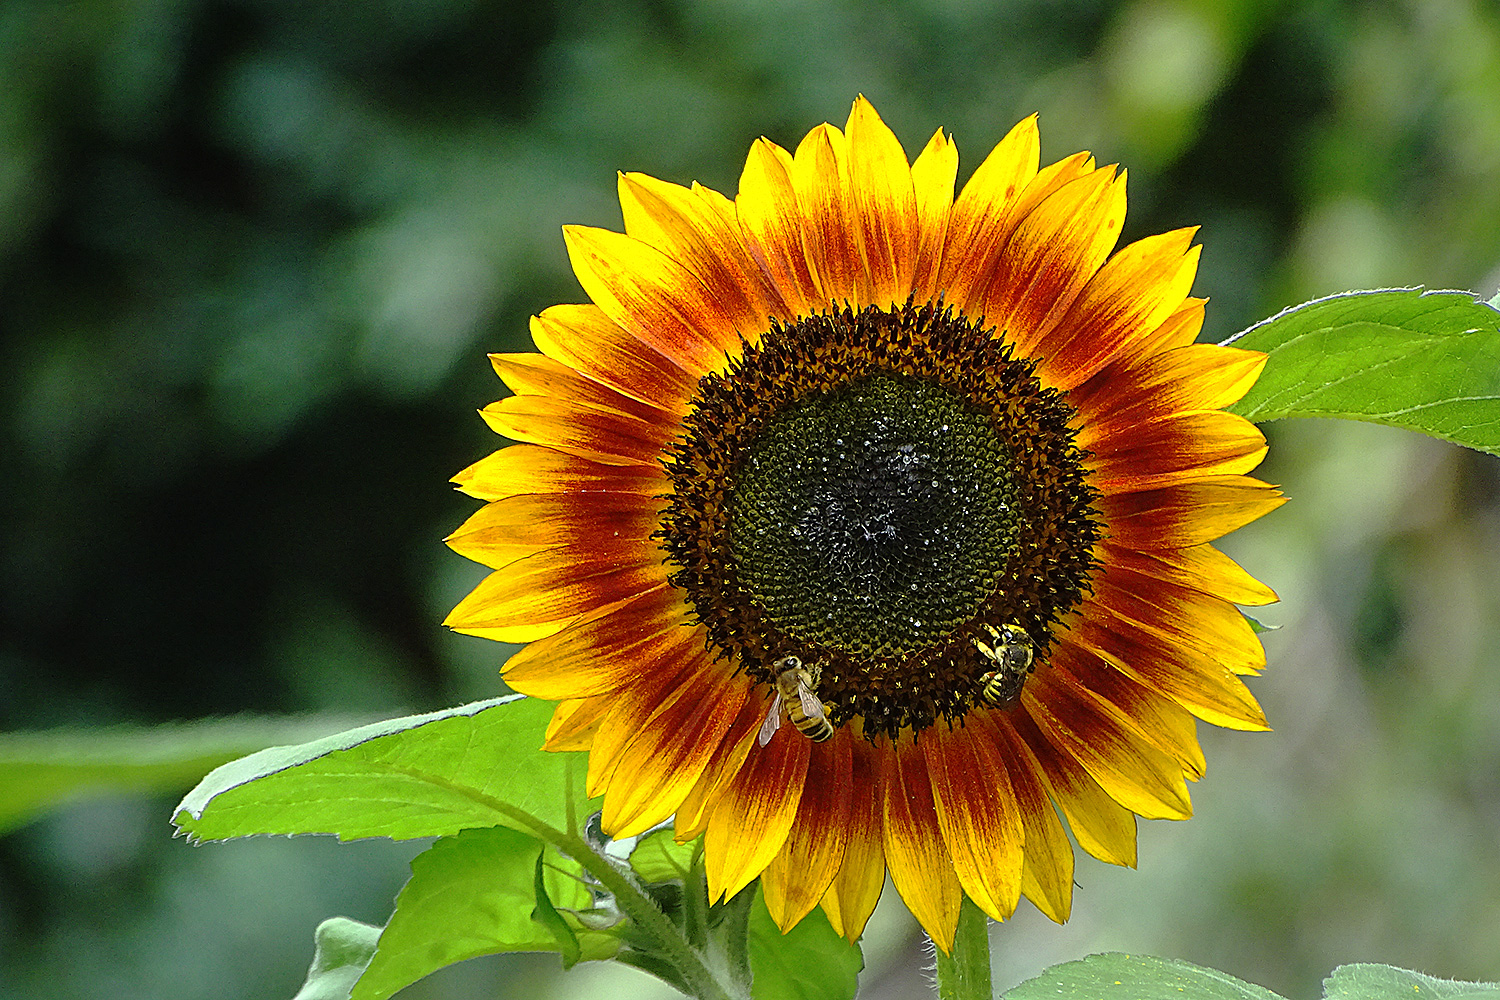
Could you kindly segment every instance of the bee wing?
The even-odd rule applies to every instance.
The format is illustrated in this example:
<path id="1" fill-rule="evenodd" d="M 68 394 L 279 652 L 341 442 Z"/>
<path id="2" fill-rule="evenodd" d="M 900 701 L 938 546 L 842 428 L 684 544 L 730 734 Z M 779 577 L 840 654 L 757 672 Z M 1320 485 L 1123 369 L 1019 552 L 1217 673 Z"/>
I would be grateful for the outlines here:
<path id="1" fill-rule="evenodd" d="M 760 729 L 758 737 L 758 745 L 763 747 L 767 745 L 780 727 L 782 713 L 781 709 L 782 699 L 779 691 L 772 701 L 770 709 Z"/>
<path id="2" fill-rule="evenodd" d="M 822 704 L 810 690 L 804 685 L 800 685 L 798 694 L 804 714 L 810 718 L 821 719 L 825 718 L 825 712 Z"/>

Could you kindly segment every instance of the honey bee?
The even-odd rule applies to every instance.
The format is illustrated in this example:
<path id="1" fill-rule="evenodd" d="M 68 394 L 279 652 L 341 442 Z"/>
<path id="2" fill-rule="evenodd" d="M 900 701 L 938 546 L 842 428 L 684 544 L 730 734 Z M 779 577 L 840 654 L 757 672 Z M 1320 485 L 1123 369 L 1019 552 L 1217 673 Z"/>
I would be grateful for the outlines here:
<path id="1" fill-rule="evenodd" d="M 997 668 L 981 675 L 983 697 L 990 704 L 1000 706 L 1013 702 L 1019 695 L 1026 678 L 1033 668 L 1036 647 L 1030 637 L 1019 624 L 1009 623 L 997 628 L 986 623 L 983 627 L 990 639 L 988 643 L 975 636 L 971 640 L 982 655 L 993 662 Z"/>
<path id="2" fill-rule="evenodd" d="M 815 742 L 824 741 L 833 735 L 833 726 L 828 720 L 825 707 L 814 694 L 821 670 L 815 664 L 808 669 L 797 656 L 786 656 L 776 662 L 776 693 L 767 716 L 759 732 L 758 742 L 761 747 L 767 745 L 781 725 L 784 704 L 786 714 L 799 732 Z"/>

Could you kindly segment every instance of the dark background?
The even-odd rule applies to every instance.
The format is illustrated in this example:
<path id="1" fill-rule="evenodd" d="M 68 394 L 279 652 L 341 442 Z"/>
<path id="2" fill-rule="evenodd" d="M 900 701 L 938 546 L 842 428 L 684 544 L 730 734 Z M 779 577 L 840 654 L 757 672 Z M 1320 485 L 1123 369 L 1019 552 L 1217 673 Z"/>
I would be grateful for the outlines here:
<path id="1" fill-rule="evenodd" d="M 1495 292 L 1500 242 L 1500 16 L 1492 3 L 1449 0 L 1288 3 L 1208 0 L 606 3 L 249 0 L 12 0 L 0 6 L 0 683 L 0 729 L 152 722 L 248 712 L 396 713 L 496 694 L 503 646 L 448 634 L 436 624 L 481 573 L 439 541 L 475 506 L 444 481 L 497 444 L 472 412 L 501 393 L 483 354 L 527 347 L 526 317 L 554 302 L 581 300 L 558 234 L 565 221 L 619 227 L 613 172 L 626 168 L 733 193 L 748 144 L 761 133 L 789 146 L 821 120 L 842 124 L 855 93 L 867 94 L 914 155 L 938 125 L 956 133 L 964 177 L 1019 117 L 1040 110 L 1045 162 L 1085 147 L 1131 168 L 1128 237 L 1198 223 L 1205 256 L 1196 292 L 1212 296 L 1205 338 L 1219 339 L 1292 302 L 1349 288 L 1420 284 Z M 1074 921 L 1059 931 L 1028 908 L 993 933 L 998 987 L 1092 950 L 1117 949 L 1184 957 L 1304 998 L 1335 963 L 1379 959 L 1457 978 L 1500 978 L 1500 481 L 1494 459 L 1383 427 L 1306 422 L 1272 427 L 1266 474 L 1295 500 L 1226 546 L 1281 593 L 1265 678 L 1254 682 L 1276 734 L 1204 733 L 1211 762 L 1191 824 L 1141 824 L 1141 872 L 1080 861 Z M 170 797 L 79 804 L 0 840 L 0 997 L 291 998 L 310 958 L 312 926 L 334 912 L 383 923 L 416 845 L 270 839 L 194 849 L 169 838 Z M 595 965 L 558 977 L 553 956 L 468 962 L 407 991 L 411 997 L 658 995 L 655 983 L 634 971 Z M 889 892 L 867 938 L 866 996 L 910 996 L 921 984 L 913 926 Z"/>

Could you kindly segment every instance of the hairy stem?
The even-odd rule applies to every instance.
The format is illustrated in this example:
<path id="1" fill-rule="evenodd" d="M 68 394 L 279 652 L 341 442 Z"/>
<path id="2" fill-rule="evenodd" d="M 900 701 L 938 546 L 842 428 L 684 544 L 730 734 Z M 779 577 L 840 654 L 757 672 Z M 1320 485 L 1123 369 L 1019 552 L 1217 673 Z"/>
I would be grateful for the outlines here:
<path id="1" fill-rule="evenodd" d="M 693 995 L 701 1000 L 750 1000 L 746 987 L 724 971 L 711 968 L 703 953 L 689 944 L 676 926 L 640 889 L 633 880 L 579 837 L 549 829 L 544 837 L 575 861 L 613 895 L 616 904 L 632 921 L 639 931 L 649 937 L 658 951 L 678 972 Z"/>
<path id="2" fill-rule="evenodd" d="M 988 917 L 965 896 L 962 901 L 952 953 L 947 955 L 940 949 L 936 950 L 936 969 L 939 1000 L 991 1000 L 992 994 L 990 959 L 988 939 Z"/>

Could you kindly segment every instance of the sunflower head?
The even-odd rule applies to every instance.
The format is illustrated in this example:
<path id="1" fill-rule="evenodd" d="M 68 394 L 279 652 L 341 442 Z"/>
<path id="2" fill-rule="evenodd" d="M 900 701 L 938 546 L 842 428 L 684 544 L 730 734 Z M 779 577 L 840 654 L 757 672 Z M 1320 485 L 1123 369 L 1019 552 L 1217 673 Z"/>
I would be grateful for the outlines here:
<path id="1" fill-rule="evenodd" d="M 591 303 L 551 307 L 531 322 L 538 354 L 493 356 L 513 395 L 482 411 L 494 430 L 516 441 L 455 477 L 486 504 L 448 541 L 495 571 L 447 619 L 458 630 L 524 644 L 503 669 L 516 691 L 559 701 L 547 747 L 589 750 L 589 794 L 603 794 L 605 831 L 630 836 L 675 815 L 679 839 L 704 836 L 710 895 L 719 899 L 761 876 L 771 914 L 786 929 L 818 904 L 851 940 L 861 933 L 887 873 L 939 947 L 949 948 L 962 895 L 1004 920 L 1023 893 L 1057 921 L 1070 912 L 1073 857 L 1058 809 L 1085 850 L 1111 863 L 1134 863 L 1134 816 L 1186 818 L 1186 781 L 1203 773 L 1193 719 L 1252 730 L 1265 722 L 1238 675 L 1260 670 L 1265 656 L 1237 607 L 1275 598 L 1209 543 L 1282 502 L 1276 490 L 1246 475 L 1265 455 L 1264 439 L 1248 421 L 1222 411 L 1254 383 L 1264 356 L 1195 342 L 1205 303 L 1188 295 L 1199 254 L 1187 229 L 1117 247 L 1126 178 L 1082 153 L 1040 168 L 1035 119 L 1024 120 L 990 153 L 956 197 L 957 149 L 940 130 L 913 163 L 863 97 L 843 130 L 820 125 L 791 153 L 763 139 L 753 145 L 735 198 L 626 173 L 619 183 L 626 232 L 565 228 L 572 264 Z"/>

